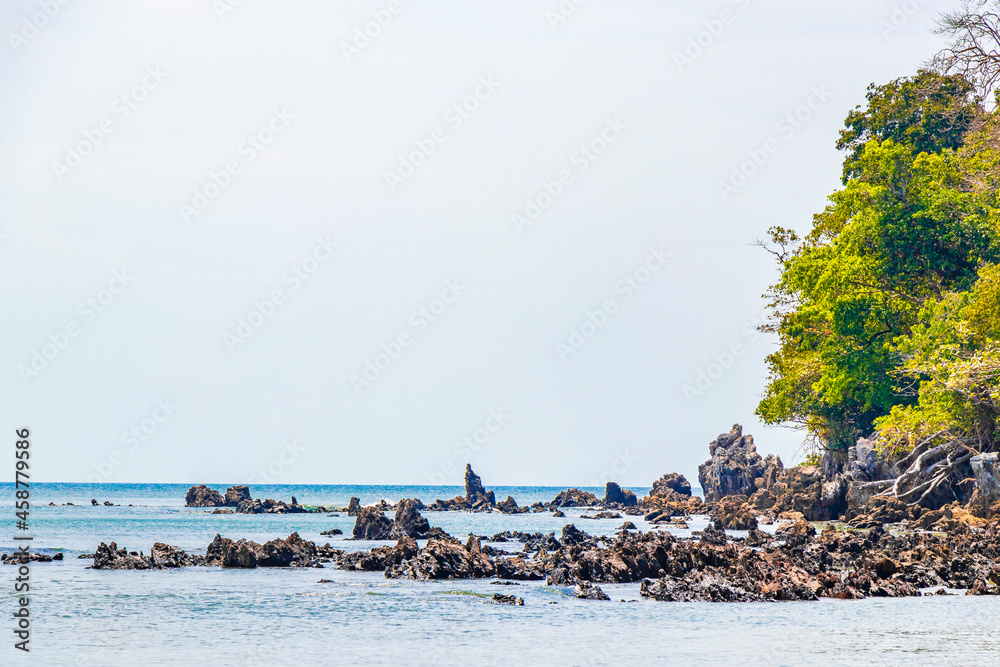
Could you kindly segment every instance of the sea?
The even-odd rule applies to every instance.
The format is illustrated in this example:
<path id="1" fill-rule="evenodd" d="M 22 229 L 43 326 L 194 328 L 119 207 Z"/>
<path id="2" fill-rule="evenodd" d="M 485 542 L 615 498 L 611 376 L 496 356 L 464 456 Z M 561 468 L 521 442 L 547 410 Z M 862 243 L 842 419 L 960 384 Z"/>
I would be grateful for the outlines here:
<path id="1" fill-rule="evenodd" d="M 611 602 L 577 600 L 570 589 L 531 582 L 500 586 L 486 580 L 426 582 L 388 580 L 382 574 L 306 568 L 237 570 L 197 567 L 158 571 L 94 571 L 90 560 L 77 557 L 105 542 L 148 554 L 154 542 L 163 542 L 200 555 L 216 534 L 262 542 L 296 532 L 305 539 L 347 550 L 369 549 L 382 543 L 347 540 L 355 521 L 344 512 L 278 515 L 211 514 L 211 509 L 183 507 L 188 484 L 33 484 L 28 531 L 16 529 L 13 484 L 0 485 L 0 507 L 6 508 L 3 552 L 14 551 L 13 536 L 33 536 L 32 549 L 42 553 L 62 552 L 65 560 L 30 565 L 30 653 L 15 649 L 16 566 L 0 565 L 4 623 L 0 623 L 0 665 L 112 666 L 117 665 L 211 665 L 215 667 L 290 665 L 845 665 L 1000 665 L 1000 598 L 955 596 L 759 604 L 665 603 L 642 599 L 637 584 L 601 585 Z M 585 519 L 579 509 L 567 509 L 565 519 L 547 513 L 507 515 L 497 513 L 423 512 L 431 523 L 460 538 L 512 530 L 559 533 L 568 522 L 594 535 L 611 535 L 624 519 Z M 251 485 L 253 497 L 289 500 L 292 495 L 304 505 L 344 507 L 354 495 L 364 504 L 418 497 L 426 503 L 464 494 L 461 487 Z M 562 488 L 492 487 L 499 501 L 511 494 L 521 505 L 551 501 Z M 491 603 L 493 592 L 522 597 L 525 606 L 507 606 Z M 682 537 L 707 525 L 707 517 L 698 517 L 687 530 L 670 529 Z M 345 534 L 327 538 L 319 533 L 338 527 Z M 642 517 L 626 517 L 646 531 Z M 223 492 L 230 484 L 208 484 Z M 649 489 L 633 489 L 641 498 Z M 587 489 L 601 497 L 604 489 Z"/>

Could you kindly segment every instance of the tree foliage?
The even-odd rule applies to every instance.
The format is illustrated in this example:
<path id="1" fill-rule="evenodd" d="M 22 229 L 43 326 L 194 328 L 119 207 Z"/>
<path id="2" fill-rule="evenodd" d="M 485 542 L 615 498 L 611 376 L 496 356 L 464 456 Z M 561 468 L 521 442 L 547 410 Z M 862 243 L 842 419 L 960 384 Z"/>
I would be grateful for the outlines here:
<path id="1" fill-rule="evenodd" d="M 884 85 L 871 84 L 866 95 L 868 105 L 866 109 L 857 108 L 849 113 L 836 145 L 838 149 L 850 152 L 844 162 L 844 183 L 853 178 L 863 177 L 860 162 L 865 147 L 872 139 L 880 142 L 891 139 L 898 144 L 910 147 L 914 155 L 924 152 L 935 153 L 947 149 L 957 149 L 979 115 L 980 106 L 973 85 L 961 75 L 942 76 L 932 71 L 923 70 L 913 77 L 901 78 Z"/>
<path id="2" fill-rule="evenodd" d="M 768 357 L 769 381 L 756 413 L 767 423 L 801 426 L 828 448 L 842 449 L 895 414 L 894 429 L 912 429 L 913 419 L 926 418 L 925 431 L 955 417 L 956 412 L 921 412 L 924 399 L 919 387 L 933 367 L 917 359 L 914 346 L 935 315 L 934 307 L 974 288 L 984 279 L 980 269 L 998 261 L 998 212 L 993 184 L 997 179 L 992 118 L 975 127 L 974 150 L 963 147 L 972 123 L 955 119 L 985 118 L 970 96 L 971 87 L 960 77 L 939 77 L 927 71 L 868 90 L 869 107 L 849 114 L 838 147 L 848 150 L 844 187 L 831 195 L 826 209 L 814 217 L 812 230 L 803 238 L 784 228 L 771 229 L 772 241 L 783 248 L 778 257 L 782 276 L 769 292 L 772 319 L 765 329 L 778 335 L 780 348 Z M 932 83 L 934 93 L 923 94 Z"/>

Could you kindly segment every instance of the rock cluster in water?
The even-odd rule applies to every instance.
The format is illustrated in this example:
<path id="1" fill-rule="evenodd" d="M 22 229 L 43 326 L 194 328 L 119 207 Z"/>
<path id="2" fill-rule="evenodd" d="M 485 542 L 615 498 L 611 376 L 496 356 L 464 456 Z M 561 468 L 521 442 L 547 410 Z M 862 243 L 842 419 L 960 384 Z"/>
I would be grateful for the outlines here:
<path id="1" fill-rule="evenodd" d="M 776 456 L 760 457 L 752 439 L 737 424 L 710 444 L 710 459 L 698 469 L 706 500 L 691 495 L 691 484 L 677 472 L 662 476 L 642 500 L 612 481 L 606 485 L 604 500 L 577 488 L 562 491 L 549 503 L 520 508 L 512 496 L 498 503 L 469 465 L 466 470 L 466 496 L 425 506 L 418 498 L 364 507 L 353 497 L 346 513 L 356 518 L 352 539 L 396 542 L 368 550 L 348 552 L 302 539 L 297 533 L 261 544 L 216 536 L 203 557 L 190 555 L 174 547 L 156 542 L 148 556 L 102 543 L 93 555 L 93 569 L 163 569 L 198 565 L 231 568 L 280 567 L 321 567 L 328 562 L 346 570 L 381 572 L 388 578 L 420 581 L 488 578 L 507 583 L 532 580 L 573 588 L 573 595 L 585 600 L 608 600 L 599 584 L 639 582 L 641 596 L 659 601 L 776 601 L 914 596 L 928 588 L 965 589 L 969 595 L 1000 595 L 1000 467 L 996 453 L 972 456 L 968 477 L 957 481 L 963 502 L 928 493 L 918 503 L 871 491 L 889 488 L 884 478 L 900 474 L 879 461 L 870 442 L 861 439 L 843 461 L 786 469 Z M 629 520 L 611 537 L 596 538 L 571 524 L 563 526 L 560 535 L 513 531 L 458 539 L 431 525 L 420 510 L 497 511 L 507 513 L 549 511 L 560 517 L 562 508 L 600 508 L 584 519 L 621 519 L 623 514 L 644 517 L 655 529 L 643 533 Z M 202 485 L 189 489 L 187 500 L 190 506 L 273 509 L 280 503 L 251 499 L 247 486 L 232 487 L 223 495 Z M 657 527 L 687 528 L 692 515 L 709 515 L 710 526 L 688 538 L 679 538 Z M 520 552 L 504 551 L 483 543 L 521 543 Z M 524 604 L 520 597 L 495 595 L 495 603 Z M 777 524 L 774 534 L 760 530 L 761 524 Z M 746 532 L 744 536 L 727 535 L 726 530 Z"/>
<path id="2" fill-rule="evenodd" d="M 281 514 L 300 513 L 326 511 L 323 507 L 308 509 L 298 504 L 294 497 L 289 504 L 279 500 L 266 499 L 262 501 L 251 497 L 249 489 L 246 485 L 235 485 L 228 488 L 224 496 L 217 491 L 204 485 L 196 485 L 189 488 L 185 498 L 185 504 L 189 507 L 201 507 L 234 508 L 235 513 L 250 514 L 259 514 L 264 513 Z"/>

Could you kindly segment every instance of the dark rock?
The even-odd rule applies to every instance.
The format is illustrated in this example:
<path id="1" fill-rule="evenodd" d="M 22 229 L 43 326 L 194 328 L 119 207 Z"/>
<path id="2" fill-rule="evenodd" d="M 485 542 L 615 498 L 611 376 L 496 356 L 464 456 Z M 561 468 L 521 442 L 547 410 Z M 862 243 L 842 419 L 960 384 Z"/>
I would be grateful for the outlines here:
<path id="1" fill-rule="evenodd" d="M 103 505 L 106 506 L 114 506 L 114 504 L 112 502 L 108 501 L 104 501 Z"/>
<path id="2" fill-rule="evenodd" d="M 524 599 L 511 595 L 503 595 L 496 593 L 492 597 L 492 601 L 497 604 L 501 604 L 515 606 L 524 606 Z"/>
<path id="3" fill-rule="evenodd" d="M 292 533 L 288 538 L 271 540 L 262 545 L 255 542 L 242 539 L 235 541 L 217 535 L 206 550 L 205 564 L 210 565 L 218 565 L 224 568 L 233 568 L 250 569 L 258 567 L 300 567 L 313 565 L 319 552 L 313 542 L 303 540 L 297 533 Z"/>
<path id="4" fill-rule="evenodd" d="M 759 526 L 752 506 L 748 504 L 746 496 L 736 496 L 728 496 L 717 502 L 712 513 L 715 528 L 719 529 L 740 530 L 753 530 Z"/>
<path id="5" fill-rule="evenodd" d="M 348 516 L 356 517 L 360 514 L 361 508 L 359 499 L 356 497 L 352 497 L 350 500 L 347 512 L 348 512 Z"/>
<path id="6" fill-rule="evenodd" d="M 614 505 L 619 505 L 623 507 L 633 507 L 638 505 L 638 500 L 634 493 L 628 490 L 623 490 L 616 482 L 608 482 L 606 485 L 606 494 L 603 502 L 605 506 Z"/>
<path id="7" fill-rule="evenodd" d="M 594 494 L 575 488 L 573 488 L 559 493 L 550 504 L 550 507 L 592 507 L 600 504 L 599 500 Z"/>
<path id="8" fill-rule="evenodd" d="M 42 563 L 51 562 L 55 560 L 64 560 L 61 552 L 53 556 L 33 552 L 25 553 L 20 551 L 16 551 L 10 554 L 0 554 L 0 564 L 6 564 L 17 565 L 31 563 Z"/>
<path id="9" fill-rule="evenodd" d="M 776 530 L 775 536 L 780 539 L 784 539 L 787 546 L 801 546 L 816 536 L 816 530 L 811 524 L 804 520 L 800 520 L 794 523 L 783 525 Z"/>
<path id="10" fill-rule="evenodd" d="M 715 527 L 711 524 L 698 534 L 698 536 L 701 542 L 714 545 L 725 545 L 727 541 L 727 537 L 724 531 Z"/>
<path id="11" fill-rule="evenodd" d="M 260 499 L 246 499 L 241 501 L 236 509 L 236 512 L 242 514 L 259 514 L 265 512 Z"/>
<path id="12" fill-rule="evenodd" d="M 506 500 L 496 504 L 496 509 L 505 514 L 512 514 L 521 513 L 527 511 L 527 508 L 522 510 L 512 496 L 508 496 Z"/>
<path id="13" fill-rule="evenodd" d="M 864 529 L 887 524 L 900 523 L 912 517 L 909 507 L 903 502 L 893 496 L 872 496 L 867 502 L 862 513 L 852 517 L 848 523 L 851 527 Z"/>
<path id="14" fill-rule="evenodd" d="M 331 529 L 333 530 L 319 532 L 321 536 L 332 536 L 344 534 L 341 529 Z"/>
<path id="15" fill-rule="evenodd" d="M 565 545 L 575 545 L 584 544 L 592 539 L 590 535 L 576 528 L 574 524 L 568 524 L 562 527 L 561 541 L 560 542 Z"/>
<path id="16" fill-rule="evenodd" d="M 636 530 L 637 528 L 635 524 L 630 521 L 626 521 L 622 524 L 621 529 L 624 530 Z"/>
<path id="17" fill-rule="evenodd" d="M 219 492 L 204 485 L 197 485 L 189 488 L 185 498 L 187 507 L 222 507 L 226 505 L 225 499 Z"/>
<path id="18" fill-rule="evenodd" d="M 581 599 L 594 600 L 609 601 L 610 599 L 599 586 L 595 586 L 588 581 L 584 581 L 578 584 L 574 592 L 575 596 Z"/>
<path id="19" fill-rule="evenodd" d="M 775 513 L 799 512 L 809 521 L 825 521 L 839 518 L 848 508 L 847 494 L 848 488 L 848 479 L 840 474 L 831 482 L 824 482 L 824 474 L 820 467 L 800 466 L 783 470 L 776 464 L 769 465 L 764 477 L 757 480 L 758 491 L 753 494 L 750 501 L 758 510 L 771 510 Z"/>
<path id="20" fill-rule="evenodd" d="M 480 477 L 472 471 L 471 464 L 467 464 L 465 475 L 465 480 L 466 500 L 470 503 L 474 504 L 480 500 L 488 500 L 488 496 Z"/>
<path id="21" fill-rule="evenodd" d="M 196 564 L 196 560 L 183 551 L 172 546 L 158 542 L 153 545 L 151 551 L 150 560 L 152 567 L 159 568 L 177 568 Z"/>
<path id="22" fill-rule="evenodd" d="M 91 500 L 92 506 L 95 506 L 99 504 L 97 500 L 95 499 L 93 499 Z"/>
<path id="23" fill-rule="evenodd" d="M 406 578 L 418 580 L 463 579 L 491 577 L 495 574 L 495 566 L 491 559 L 476 548 L 478 541 L 474 543 L 472 552 L 467 548 L 453 542 L 432 538 L 416 555 L 403 561 L 397 565 L 387 566 L 384 573 L 387 578 Z"/>
<path id="24" fill-rule="evenodd" d="M 1000 595 L 1000 586 L 996 585 L 991 585 L 983 580 L 979 579 L 973 585 L 966 593 L 966 595 L 985 596 L 996 596 Z"/>
<path id="25" fill-rule="evenodd" d="M 238 507 L 242 501 L 248 500 L 252 500 L 248 487 L 245 485 L 235 485 L 227 489 L 224 499 L 225 501 L 225 505 L 229 507 Z"/>
<path id="26" fill-rule="evenodd" d="M 383 540 L 390 539 L 390 532 L 393 526 L 393 521 L 388 518 L 379 509 L 372 507 L 363 507 L 359 513 L 353 531 L 353 539 L 358 540 Z"/>
<path id="27" fill-rule="evenodd" d="M 554 518 L 565 518 L 566 515 L 562 511 L 557 509 L 557 510 L 553 511 L 552 516 Z"/>
<path id="28" fill-rule="evenodd" d="M 729 432 L 718 436 L 709 446 L 711 459 L 699 467 L 699 482 L 704 492 L 706 502 L 712 502 L 731 495 L 751 496 L 756 490 L 755 480 L 764 475 L 767 466 L 756 450 L 753 437 L 749 435 L 744 436 L 740 425 L 736 424 Z"/>
<path id="29" fill-rule="evenodd" d="M 305 508 L 297 504 L 288 504 L 282 501 L 276 501 L 272 499 L 266 499 L 262 501 L 259 499 L 245 499 L 240 501 L 236 509 L 236 513 L 247 514 L 259 514 L 263 513 L 276 514 L 305 513 L 309 512 Z"/>
<path id="30" fill-rule="evenodd" d="M 402 535 L 396 535 L 397 538 L 403 535 L 411 537 L 417 537 L 425 535 L 430 529 L 430 525 L 427 519 L 420 514 L 417 509 L 417 503 L 409 499 L 404 499 L 399 502 L 395 516 L 394 527 L 397 533 L 402 533 Z"/>
<path id="31" fill-rule="evenodd" d="M 150 563 L 144 558 L 134 552 L 130 553 L 124 549 L 118 549 L 115 541 L 108 545 L 102 542 L 94 553 L 94 563 L 90 568 L 100 570 L 146 570 L 150 568 Z"/>
<path id="32" fill-rule="evenodd" d="M 649 496 L 666 496 L 671 491 L 687 496 L 692 496 L 692 488 L 685 476 L 677 473 L 672 473 L 664 475 L 653 483 L 652 489 Z"/>

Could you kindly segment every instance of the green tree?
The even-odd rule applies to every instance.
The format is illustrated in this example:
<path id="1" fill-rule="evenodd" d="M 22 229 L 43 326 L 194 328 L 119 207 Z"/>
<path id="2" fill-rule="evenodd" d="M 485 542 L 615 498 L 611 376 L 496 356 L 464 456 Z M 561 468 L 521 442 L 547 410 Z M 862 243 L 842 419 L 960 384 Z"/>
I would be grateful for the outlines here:
<path id="1" fill-rule="evenodd" d="M 848 151 L 844 164 L 843 182 L 863 176 L 860 163 L 864 148 L 869 142 L 891 140 L 910 147 L 914 156 L 924 152 L 935 153 L 960 147 L 965 136 L 980 115 L 981 105 L 975 94 L 973 85 L 961 75 L 944 76 L 928 70 L 921 70 L 916 76 L 900 78 L 884 85 L 871 84 L 866 95 L 868 106 L 864 110 L 860 106 L 849 113 L 836 145 L 838 149 Z"/>
<path id="2" fill-rule="evenodd" d="M 976 280 L 980 265 L 998 260 L 993 191 L 970 186 L 968 159 L 950 150 L 928 154 L 893 139 L 871 140 L 852 158 L 852 177 L 843 189 L 831 195 L 828 207 L 814 218 L 813 229 L 796 247 L 780 256 L 782 275 L 769 294 L 773 318 L 767 329 L 778 334 L 780 349 L 768 357 L 769 381 L 756 413 L 768 424 L 790 423 L 802 426 L 828 448 L 840 450 L 874 429 L 875 421 L 899 405 L 914 405 L 917 397 L 899 390 L 898 381 L 902 360 L 893 342 L 911 332 L 927 302 L 934 302 L 948 292 L 968 289 Z M 772 230 L 772 240 L 788 243 L 791 239 L 787 230 Z"/>

